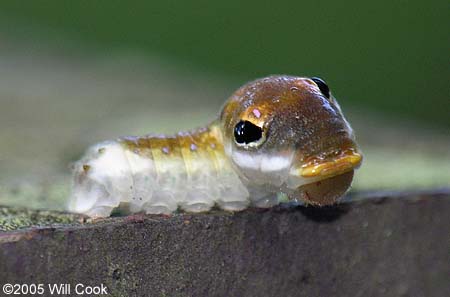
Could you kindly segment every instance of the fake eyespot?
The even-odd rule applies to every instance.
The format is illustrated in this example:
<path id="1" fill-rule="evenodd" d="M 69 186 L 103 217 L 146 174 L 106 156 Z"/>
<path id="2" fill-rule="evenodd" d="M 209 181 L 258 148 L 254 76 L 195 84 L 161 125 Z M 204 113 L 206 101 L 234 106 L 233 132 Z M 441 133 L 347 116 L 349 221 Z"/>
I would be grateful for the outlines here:
<path id="1" fill-rule="evenodd" d="M 318 78 L 283 76 L 271 76 L 248 83 L 236 91 L 224 105 L 220 118 L 204 128 L 169 136 L 126 137 L 93 145 L 75 165 L 73 187 L 69 205 L 71 211 L 83 213 L 93 217 L 109 216 L 112 210 L 120 206 L 131 212 L 160 213 L 167 214 L 180 210 L 190 212 L 206 212 L 215 206 L 230 211 L 240 211 L 250 206 L 259 207 L 270 207 L 279 203 L 279 197 L 286 196 L 290 199 L 316 205 L 326 205 L 334 203 L 349 189 L 355 169 L 361 164 L 362 156 L 355 142 L 353 132 L 324 81 Z"/>

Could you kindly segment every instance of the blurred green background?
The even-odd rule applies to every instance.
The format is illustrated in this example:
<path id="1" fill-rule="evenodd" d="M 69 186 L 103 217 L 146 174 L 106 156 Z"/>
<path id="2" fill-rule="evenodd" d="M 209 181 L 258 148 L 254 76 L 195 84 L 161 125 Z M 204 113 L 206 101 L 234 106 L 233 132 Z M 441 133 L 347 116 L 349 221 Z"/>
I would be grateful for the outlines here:
<path id="1" fill-rule="evenodd" d="M 338 95 L 345 95 L 346 100 L 356 106 L 372 108 L 382 112 L 411 117 L 430 123 L 450 125 L 449 104 L 449 46 L 448 29 L 450 25 L 447 1 L 435 0 L 426 4 L 422 1 L 372 1 L 363 3 L 354 0 L 345 2 L 333 1 L 108 1 L 40 1 L 1 3 L 0 8 L 4 20 L 15 19 L 29 24 L 48 27 L 55 38 L 63 37 L 96 44 L 104 49 L 133 47 L 147 53 L 162 55 L 178 63 L 221 74 L 234 78 L 238 83 L 271 73 L 284 73 L 320 75 L 326 78 L 332 86 L 338 86 Z M 13 32 L 28 38 L 32 33 L 8 28 Z"/>
<path id="2" fill-rule="evenodd" d="M 365 2 L 353 1 L 329 1 L 66 1 L 0 2 L 0 137 L 0 204 L 21 204 L 60 208 L 68 191 L 69 163 L 79 158 L 85 147 L 96 141 L 128 134 L 143 134 L 153 131 L 171 132 L 201 125 L 214 117 L 227 96 L 243 83 L 254 78 L 279 73 L 322 77 L 327 81 L 356 131 L 366 156 L 365 163 L 355 181 L 355 189 L 405 189 L 450 186 L 450 127 L 449 48 L 448 30 L 450 23 L 447 1 L 375 1 Z"/>

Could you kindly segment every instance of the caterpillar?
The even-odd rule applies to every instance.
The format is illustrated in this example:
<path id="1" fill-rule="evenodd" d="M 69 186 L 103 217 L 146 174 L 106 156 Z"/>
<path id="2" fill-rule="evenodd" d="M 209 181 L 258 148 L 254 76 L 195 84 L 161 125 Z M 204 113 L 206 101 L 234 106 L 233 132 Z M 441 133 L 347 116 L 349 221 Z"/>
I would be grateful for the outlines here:
<path id="1" fill-rule="evenodd" d="M 321 206 L 335 203 L 350 187 L 355 169 L 362 163 L 362 155 L 357 146 L 353 132 L 326 83 L 320 78 L 313 78 L 278 75 L 252 81 L 239 88 L 225 103 L 218 118 L 206 127 L 170 136 L 150 135 L 139 137 L 123 137 L 116 140 L 99 143 L 89 148 L 82 159 L 74 164 L 74 175 L 72 191 L 69 201 L 69 210 L 95 217 L 108 217 L 117 206 L 127 206 L 130 212 L 142 212 L 154 214 L 169 214 L 179 209 L 188 212 L 206 212 L 215 206 L 228 211 L 240 211 L 250 206 L 264 208 L 278 204 L 282 193 L 290 199 Z"/>

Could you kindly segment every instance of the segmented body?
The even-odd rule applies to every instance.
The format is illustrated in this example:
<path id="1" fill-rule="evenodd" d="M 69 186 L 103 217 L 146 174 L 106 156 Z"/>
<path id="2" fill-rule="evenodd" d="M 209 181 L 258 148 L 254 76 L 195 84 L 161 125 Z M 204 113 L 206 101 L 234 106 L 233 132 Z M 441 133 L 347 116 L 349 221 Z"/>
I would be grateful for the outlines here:
<path id="1" fill-rule="evenodd" d="M 95 217 L 108 216 L 118 205 L 127 206 L 131 212 L 161 213 L 168 214 L 178 209 L 190 212 L 204 212 L 216 205 L 226 210 L 237 211 L 252 205 L 258 207 L 269 207 L 279 203 L 278 193 L 285 194 L 288 198 L 316 205 L 328 205 L 336 202 L 350 187 L 354 170 L 361 164 L 362 156 L 359 151 L 351 128 L 325 82 L 321 79 L 289 76 L 271 76 L 245 84 L 233 94 L 224 106 L 218 120 L 205 128 L 170 136 L 129 137 L 98 144 L 90 148 L 82 159 L 75 164 L 74 185 L 68 209 Z"/>
<path id="2" fill-rule="evenodd" d="M 106 216 L 121 203 L 126 203 L 132 212 L 144 211 L 150 213 L 170 213 L 180 208 L 186 211 L 195 212 L 207 211 L 215 205 L 227 210 L 241 210 L 249 205 L 249 194 L 224 153 L 221 131 L 217 124 L 213 124 L 206 128 L 188 132 L 184 132 L 171 136 L 158 136 L 128 137 L 113 141 L 101 143 L 91 148 L 85 157 L 76 164 L 77 184 L 85 186 L 76 188 L 74 195 L 79 198 L 86 197 L 85 201 L 80 203 L 80 199 L 70 206 L 72 210 L 85 213 L 91 216 Z"/>

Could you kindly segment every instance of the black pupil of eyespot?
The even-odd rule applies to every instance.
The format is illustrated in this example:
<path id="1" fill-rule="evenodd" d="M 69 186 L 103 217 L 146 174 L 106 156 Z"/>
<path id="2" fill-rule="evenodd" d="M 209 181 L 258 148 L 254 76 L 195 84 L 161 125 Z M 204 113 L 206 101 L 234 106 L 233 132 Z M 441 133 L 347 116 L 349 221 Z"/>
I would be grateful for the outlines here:
<path id="1" fill-rule="evenodd" d="M 323 95 L 327 98 L 331 97 L 330 96 L 330 92 L 329 88 L 325 82 L 320 78 L 316 77 L 312 77 L 311 80 L 312 80 L 316 83 Z"/>
<path id="2" fill-rule="evenodd" d="M 262 138 L 262 129 L 248 121 L 240 121 L 240 122 L 236 124 L 234 131 L 234 135 L 236 142 L 242 144 L 246 144 L 257 141 Z"/>

